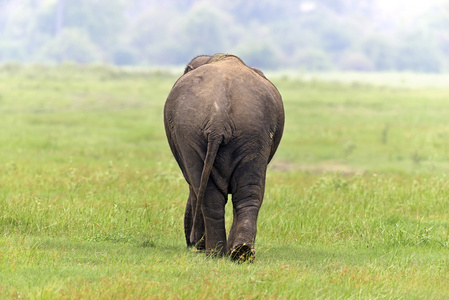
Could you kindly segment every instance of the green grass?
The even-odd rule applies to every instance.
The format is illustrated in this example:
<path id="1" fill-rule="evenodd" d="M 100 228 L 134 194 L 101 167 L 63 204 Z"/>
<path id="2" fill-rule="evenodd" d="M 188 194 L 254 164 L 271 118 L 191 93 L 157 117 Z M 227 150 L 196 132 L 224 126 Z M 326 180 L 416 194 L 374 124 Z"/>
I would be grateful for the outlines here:
<path id="1" fill-rule="evenodd" d="M 440 299 L 449 297 L 449 177 L 449 107 L 446 102 L 449 89 L 432 87 L 408 88 L 389 85 L 370 86 L 365 84 L 311 81 L 275 76 L 274 81 L 284 98 L 286 117 L 284 139 L 269 169 L 264 203 L 259 216 L 255 263 L 238 265 L 226 258 L 212 259 L 186 248 L 183 235 L 183 213 L 188 190 L 165 140 L 162 111 L 165 99 L 177 76 L 158 71 L 137 71 L 91 66 L 84 67 L 67 64 L 56 68 L 37 66 L 3 65 L 0 72 L 0 298 L 53 299 L 93 298 L 108 299 L 171 298 L 332 298 L 373 298 Z"/>

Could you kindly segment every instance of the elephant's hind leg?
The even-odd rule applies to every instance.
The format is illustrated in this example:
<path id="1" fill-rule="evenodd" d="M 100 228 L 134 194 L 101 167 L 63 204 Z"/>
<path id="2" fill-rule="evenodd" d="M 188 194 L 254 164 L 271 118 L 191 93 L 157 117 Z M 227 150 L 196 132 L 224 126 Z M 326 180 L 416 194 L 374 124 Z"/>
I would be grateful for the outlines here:
<path id="1" fill-rule="evenodd" d="M 235 171 L 233 177 L 233 192 L 232 199 L 235 212 L 233 225 L 231 229 L 229 245 L 231 257 L 232 259 L 242 261 L 253 261 L 255 255 L 254 246 L 257 230 L 257 221 L 259 210 L 263 201 L 266 166 L 262 163 L 255 160 L 240 165 Z M 258 169 L 253 167 L 258 165 Z"/>
<path id="2" fill-rule="evenodd" d="M 199 225 L 196 229 L 194 236 L 195 238 L 193 242 L 190 241 L 190 237 L 192 229 L 193 223 L 193 218 L 196 202 L 196 196 L 194 190 L 190 185 L 190 190 L 189 195 L 186 206 L 184 218 L 184 229 L 186 241 L 188 247 L 195 246 L 199 250 L 205 250 L 204 235 L 204 224 L 202 216 L 200 216 L 200 221 Z"/>
<path id="3" fill-rule="evenodd" d="M 204 217 L 205 233 L 205 247 L 208 255 L 217 256 L 223 255 L 226 251 L 226 246 L 225 215 L 225 211 L 226 197 L 223 192 L 219 190 L 212 180 L 209 180 L 206 190 L 202 208 L 202 212 Z"/>

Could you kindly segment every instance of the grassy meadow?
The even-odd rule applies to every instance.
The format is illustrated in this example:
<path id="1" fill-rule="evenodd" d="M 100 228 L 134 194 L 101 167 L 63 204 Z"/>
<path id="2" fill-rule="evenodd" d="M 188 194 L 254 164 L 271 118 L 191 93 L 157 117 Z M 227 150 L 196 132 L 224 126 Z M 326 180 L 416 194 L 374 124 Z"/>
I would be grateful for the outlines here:
<path id="1" fill-rule="evenodd" d="M 268 172 L 265 199 L 259 216 L 255 263 L 236 264 L 227 258 L 213 259 L 186 248 L 183 233 L 183 215 L 188 189 L 168 147 L 163 126 L 163 104 L 177 76 L 163 71 L 143 71 L 65 64 L 57 67 L 9 65 L 0 66 L 0 299 L 103 299 L 192 298 L 257 299 L 274 298 L 307 299 L 401 298 L 412 299 L 449 299 L 449 86 L 408 86 L 391 84 L 390 76 L 375 85 L 359 81 L 306 80 L 285 75 L 274 76 L 273 80 L 283 96 L 286 113 L 286 124 L 283 140 Z"/>

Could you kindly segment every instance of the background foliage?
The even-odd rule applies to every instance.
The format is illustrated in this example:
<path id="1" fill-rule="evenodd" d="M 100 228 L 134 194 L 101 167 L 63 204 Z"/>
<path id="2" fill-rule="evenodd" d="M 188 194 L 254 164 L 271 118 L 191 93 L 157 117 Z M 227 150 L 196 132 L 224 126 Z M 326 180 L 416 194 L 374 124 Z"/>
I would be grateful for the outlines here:
<path id="1" fill-rule="evenodd" d="M 75 1 L 63 0 L 22 0 L 18 1 L 2 0 L 0 4 L 0 61 L 48 62 L 74 61 L 79 63 L 94 62 L 113 63 L 119 65 L 183 65 L 195 55 L 222 52 L 237 54 L 256 67 L 276 69 L 280 68 L 318 70 L 327 70 L 331 69 L 369 71 L 376 70 L 410 70 L 424 72 L 441 72 L 449 70 L 449 2 L 445 0 L 429 0 L 427 9 L 412 13 L 406 13 L 412 8 L 407 3 L 393 11 L 385 11 L 382 5 L 384 0 L 357 1 L 353 0 L 313 0 L 308 1 L 244 0 L 229 1 L 179 0 L 163 1 L 147 0 L 100 0 L 96 1 L 84 0 Z"/>

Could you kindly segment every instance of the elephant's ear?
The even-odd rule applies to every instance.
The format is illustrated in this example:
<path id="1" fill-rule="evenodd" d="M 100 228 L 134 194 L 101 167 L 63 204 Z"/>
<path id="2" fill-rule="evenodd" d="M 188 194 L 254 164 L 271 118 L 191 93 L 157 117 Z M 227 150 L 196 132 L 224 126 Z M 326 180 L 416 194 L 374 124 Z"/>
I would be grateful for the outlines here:
<path id="1" fill-rule="evenodd" d="M 254 67 L 252 67 L 250 68 L 261 76 L 265 78 L 266 78 L 266 77 L 263 72 L 259 69 Z"/>
<path id="2" fill-rule="evenodd" d="M 200 55 L 191 60 L 184 70 L 184 74 L 185 74 L 209 62 L 211 58 L 211 56 L 205 55 Z"/>
<path id="3" fill-rule="evenodd" d="M 185 69 L 183 74 L 189 73 L 188 72 L 193 70 L 195 68 L 190 64 L 188 64 Z"/>

